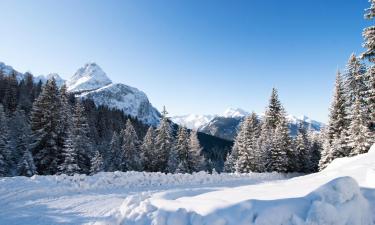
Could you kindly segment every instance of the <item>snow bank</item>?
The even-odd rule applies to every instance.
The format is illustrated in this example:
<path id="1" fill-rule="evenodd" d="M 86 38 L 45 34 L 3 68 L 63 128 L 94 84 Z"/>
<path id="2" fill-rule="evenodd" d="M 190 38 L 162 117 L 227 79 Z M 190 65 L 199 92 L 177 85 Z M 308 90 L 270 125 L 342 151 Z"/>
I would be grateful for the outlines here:
<path id="1" fill-rule="evenodd" d="M 207 224 L 224 225 L 284 225 L 282 224 L 294 225 L 369 225 L 373 224 L 372 216 L 369 204 L 362 195 L 359 187 L 355 180 L 349 177 L 342 177 L 334 180 L 324 185 L 315 191 L 304 197 L 293 199 L 284 199 L 268 201 L 252 200 L 248 200 L 232 206 L 215 211 L 207 215 L 201 215 L 194 212 L 190 212 L 185 209 L 181 208 L 175 211 L 171 211 L 161 210 L 152 205 L 148 195 L 146 194 L 128 197 L 121 207 L 118 217 L 123 219 L 114 221 L 126 225 L 141 225 L 145 224 L 160 225 L 203 225 Z"/>

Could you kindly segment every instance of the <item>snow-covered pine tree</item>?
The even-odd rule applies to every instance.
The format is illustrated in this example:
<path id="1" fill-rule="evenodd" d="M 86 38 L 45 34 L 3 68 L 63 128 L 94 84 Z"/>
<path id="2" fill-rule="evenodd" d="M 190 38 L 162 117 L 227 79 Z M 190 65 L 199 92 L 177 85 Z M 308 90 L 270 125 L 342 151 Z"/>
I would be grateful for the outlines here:
<path id="1" fill-rule="evenodd" d="M 267 170 L 273 172 L 271 171 L 282 172 L 288 172 L 290 164 L 295 162 L 291 161 L 295 158 L 288 158 L 289 155 L 295 155 L 288 152 L 293 150 L 289 134 L 289 130 L 287 120 L 285 116 L 284 108 L 281 108 L 280 115 L 275 131 L 273 133 L 273 147 L 269 153 L 270 160 L 267 166 Z"/>
<path id="2" fill-rule="evenodd" d="M 189 173 L 196 172 L 203 170 L 205 165 L 205 159 L 202 153 L 203 148 L 201 146 L 198 137 L 198 132 L 194 130 L 190 132 L 188 147 L 189 147 L 188 157 L 187 164 L 188 171 Z"/>
<path id="3" fill-rule="evenodd" d="M 347 146 L 346 139 L 346 133 L 345 133 L 348 128 L 348 119 L 346 107 L 347 106 L 346 101 L 345 91 L 341 73 L 338 71 L 336 75 L 335 88 L 332 103 L 330 110 L 329 121 L 325 132 L 327 133 L 325 135 L 326 141 L 324 142 L 322 156 L 320 163 L 320 169 L 324 168 L 335 158 L 348 156 Z"/>
<path id="4" fill-rule="evenodd" d="M 60 120 L 58 126 L 58 138 L 57 143 L 59 152 L 62 152 L 65 144 L 65 141 L 68 137 L 69 130 L 72 128 L 72 109 L 70 104 L 69 103 L 69 98 L 66 85 L 64 84 L 60 89 L 59 95 L 60 99 Z M 61 158 L 59 164 L 61 164 L 64 160 L 64 158 Z"/>
<path id="5" fill-rule="evenodd" d="M 8 132 L 7 119 L 5 115 L 4 109 L 2 104 L 0 104 L 0 177 L 8 175 L 9 169 L 9 163 L 8 161 L 10 157 L 10 152 L 8 152 L 9 147 L 8 146 L 8 140 L 9 140 L 8 136 Z"/>
<path id="6" fill-rule="evenodd" d="M 366 75 L 368 82 L 367 104 L 369 112 L 368 111 L 369 117 L 369 127 L 372 133 L 372 143 L 375 143 L 375 64 L 374 66 L 375 60 L 375 26 L 373 25 L 364 29 L 363 33 L 364 41 L 363 46 L 366 50 L 361 56 L 361 58 L 366 59 L 371 63 L 367 71 Z M 373 20 L 375 16 L 375 0 L 370 0 L 371 6 L 367 9 L 365 14 L 365 18 L 369 20 Z"/>
<path id="7" fill-rule="evenodd" d="M 106 161 L 107 167 L 106 165 L 107 171 L 112 172 L 120 170 L 121 160 L 121 143 L 119 134 L 115 131 L 116 132 L 113 132 L 112 138 L 110 144 L 109 155 L 107 163 Z"/>
<path id="8" fill-rule="evenodd" d="M 360 154 L 365 153 L 370 149 L 372 142 L 372 135 L 370 130 L 369 129 L 368 124 L 365 119 L 366 117 L 361 109 L 361 104 L 360 99 L 357 99 L 355 103 L 353 114 L 349 130 L 349 141 L 348 145 L 350 146 L 351 150 L 350 155 L 356 155 Z"/>
<path id="9" fill-rule="evenodd" d="M 260 159 L 259 165 L 262 171 L 266 170 L 272 172 L 270 171 L 284 172 L 288 171 L 288 152 L 291 147 L 291 142 L 289 136 L 289 131 L 285 114 L 283 107 L 279 99 L 277 90 L 273 88 L 268 107 L 267 107 L 263 121 L 261 133 L 259 139 L 259 150 L 262 155 Z"/>
<path id="10" fill-rule="evenodd" d="M 319 170 L 319 162 L 321 158 L 322 146 L 322 134 L 320 133 L 315 133 L 312 131 L 308 131 L 308 136 L 310 144 L 310 148 L 309 159 L 310 164 L 308 169 L 310 173 L 318 172 Z"/>
<path id="11" fill-rule="evenodd" d="M 364 38 L 364 40 L 363 47 L 366 48 L 366 51 L 362 53 L 361 57 L 366 59 L 373 63 L 375 63 L 375 26 L 373 25 L 366 28 L 365 28 L 362 34 Z M 365 14 L 365 18 L 369 20 L 373 20 L 375 16 L 375 0 L 370 0 L 371 6 L 367 9 Z"/>
<path id="12" fill-rule="evenodd" d="M 179 172 L 189 172 L 189 168 L 187 168 L 188 164 L 189 156 L 189 139 L 187 129 L 184 127 L 180 126 L 177 133 L 176 142 L 170 155 L 169 154 L 168 165 L 168 171 L 173 173 L 175 169 L 179 168 Z M 177 155 L 177 159 L 174 159 L 174 151 L 176 151 Z"/>
<path id="13" fill-rule="evenodd" d="M 71 176 L 82 171 L 80 168 L 78 164 L 78 158 L 76 150 L 73 141 L 76 138 L 72 135 L 71 131 L 68 131 L 67 135 L 64 141 L 64 145 L 62 151 L 63 158 L 63 162 L 59 165 L 59 173 L 65 174 Z"/>
<path id="14" fill-rule="evenodd" d="M 151 125 L 148 129 L 146 134 L 144 138 L 141 146 L 141 150 L 142 162 L 144 170 L 150 172 L 155 171 L 154 159 L 155 143 L 155 131 L 153 127 Z"/>
<path id="15" fill-rule="evenodd" d="M 308 173 L 310 169 L 310 143 L 308 138 L 307 131 L 303 124 L 301 122 L 299 125 L 298 132 L 297 136 L 295 140 L 295 147 L 297 155 L 297 160 L 295 164 L 297 165 L 296 172 Z"/>
<path id="16" fill-rule="evenodd" d="M 155 165 L 155 170 L 158 171 L 163 172 L 167 172 L 167 168 L 169 153 L 171 150 L 173 142 L 173 136 L 172 138 L 170 123 L 167 117 L 167 112 L 165 108 L 165 106 L 162 113 L 162 118 L 158 127 L 156 131 L 155 146 L 155 159 L 154 157 Z"/>
<path id="17" fill-rule="evenodd" d="M 31 150 L 30 146 L 31 142 L 31 128 L 28 122 L 26 114 L 23 110 L 19 109 L 13 113 L 12 120 L 12 134 L 14 141 L 13 140 L 14 148 L 13 157 L 12 157 L 15 164 L 16 169 L 14 172 L 15 174 L 23 176 L 31 176 L 36 173 L 36 169 L 32 154 L 31 155 Z"/>
<path id="18" fill-rule="evenodd" d="M 238 150 L 238 158 L 236 164 L 236 172 L 241 173 L 257 172 L 257 161 L 259 157 L 261 157 L 257 144 L 257 140 L 259 136 L 260 130 L 259 124 L 260 124 L 256 114 L 254 112 L 245 118 L 241 125 L 240 131 L 235 141 L 237 142 Z"/>
<path id="19" fill-rule="evenodd" d="M 44 86 L 41 93 L 34 103 L 32 108 L 31 117 L 31 125 L 33 140 L 32 147 L 32 151 L 38 174 L 45 175 L 51 175 L 58 172 L 58 164 L 62 154 L 58 150 L 58 139 L 60 116 L 60 103 L 59 92 L 54 79 L 52 77 Z"/>
<path id="20" fill-rule="evenodd" d="M 126 123 L 126 127 L 123 133 L 124 134 L 123 139 L 122 151 L 125 161 L 125 170 L 138 171 L 142 170 L 141 165 L 140 145 L 139 141 L 138 136 L 129 118 Z"/>
<path id="21" fill-rule="evenodd" d="M 230 153 L 229 151 L 226 156 L 226 159 L 224 163 L 224 172 L 230 173 L 234 173 L 236 169 L 235 168 L 238 157 L 238 147 L 237 142 L 235 142 Z"/>
<path id="22" fill-rule="evenodd" d="M 92 154 L 92 144 L 91 140 L 89 136 L 89 127 L 87 119 L 85 115 L 85 110 L 81 102 L 78 100 L 74 107 L 74 112 L 72 118 L 72 136 L 73 148 L 77 155 L 77 163 L 81 173 L 88 174 L 90 173 L 90 166 Z"/>
<path id="23" fill-rule="evenodd" d="M 26 148 L 22 156 L 17 165 L 18 175 L 22 176 L 26 176 L 30 177 L 36 174 L 38 174 L 37 173 L 35 165 L 31 152 L 27 149 Z"/>
<path id="24" fill-rule="evenodd" d="M 367 92 L 367 88 L 365 78 L 366 68 L 364 64 L 360 62 L 360 60 L 356 57 L 357 56 L 353 53 L 350 57 L 346 67 L 346 70 L 344 75 L 345 81 L 344 87 L 345 89 L 346 98 L 347 102 L 347 106 L 352 110 L 354 109 L 354 103 L 355 103 L 357 99 L 359 99 L 361 103 L 361 107 L 364 107 L 364 102 L 365 96 Z"/>
<path id="25" fill-rule="evenodd" d="M 100 151 L 95 151 L 95 153 L 91 161 L 91 166 L 90 173 L 91 175 L 95 174 L 99 172 L 102 172 L 104 169 L 103 159 L 100 153 L 98 152 Z"/>

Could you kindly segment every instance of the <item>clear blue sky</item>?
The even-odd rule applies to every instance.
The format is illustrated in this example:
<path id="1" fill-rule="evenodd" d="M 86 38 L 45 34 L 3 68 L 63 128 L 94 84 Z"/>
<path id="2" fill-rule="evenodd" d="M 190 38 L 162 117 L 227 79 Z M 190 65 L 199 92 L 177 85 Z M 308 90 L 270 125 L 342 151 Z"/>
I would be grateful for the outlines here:
<path id="1" fill-rule="evenodd" d="M 273 86 L 279 89 L 281 99 L 289 113 L 295 115 L 306 115 L 318 120 L 326 121 L 330 103 L 336 68 L 343 68 L 351 52 L 361 52 L 362 30 L 368 23 L 363 18 L 363 10 L 369 6 L 367 0 L 248 0 L 244 1 L 216 0 L 108 0 L 104 1 L 86 0 L 67 0 L 61 1 L 39 0 L 1 0 L 0 5 L 0 60 L 23 72 L 29 70 L 35 75 L 56 72 L 66 79 L 87 61 L 96 61 L 114 82 L 120 82 L 142 89 L 159 110 L 165 104 L 172 115 L 194 113 L 203 114 L 220 113 L 228 107 L 239 107 L 249 111 L 262 112 L 267 104 L 270 93 Z"/>

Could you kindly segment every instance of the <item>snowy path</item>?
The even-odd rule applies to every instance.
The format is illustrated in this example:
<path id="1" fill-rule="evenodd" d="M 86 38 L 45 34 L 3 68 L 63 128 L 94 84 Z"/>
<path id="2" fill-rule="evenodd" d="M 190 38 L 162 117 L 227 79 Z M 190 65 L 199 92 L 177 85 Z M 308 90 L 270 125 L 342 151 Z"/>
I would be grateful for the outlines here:
<path id="1" fill-rule="evenodd" d="M 37 176 L 32 178 L 18 177 L 0 179 L 0 224 L 114 224 L 137 225 L 149 224 L 158 225 L 203 225 L 207 224 L 224 225 L 243 225 L 247 224 L 262 225 L 315 225 L 319 224 L 344 225 L 375 225 L 375 146 L 369 153 L 354 157 L 335 160 L 327 169 L 319 173 L 287 179 L 282 174 L 231 174 L 211 175 L 204 173 L 167 175 L 159 173 L 118 172 L 112 173 L 101 173 L 94 176 L 77 175 L 72 177 L 64 176 Z"/>
<path id="2" fill-rule="evenodd" d="M 134 206 L 142 201 L 135 202 L 134 199 L 140 198 L 144 201 L 153 195 L 165 195 L 166 199 L 172 200 L 184 196 L 191 196 L 206 193 L 210 191 L 225 189 L 243 185 L 250 185 L 280 179 L 286 179 L 284 175 L 277 174 L 223 175 L 211 175 L 204 173 L 193 175 L 171 175 L 129 172 L 130 173 L 103 173 L 90 177 L 80 175 L 75 177 L 57 176 L 27 178 L 21 177 L 0 179 L 0 220 L 0 224 L 87 224 L 95 223 L 112 224 L 120 223 L 123 217 L 122 213 L 124 206 L 132 199 Z"/>

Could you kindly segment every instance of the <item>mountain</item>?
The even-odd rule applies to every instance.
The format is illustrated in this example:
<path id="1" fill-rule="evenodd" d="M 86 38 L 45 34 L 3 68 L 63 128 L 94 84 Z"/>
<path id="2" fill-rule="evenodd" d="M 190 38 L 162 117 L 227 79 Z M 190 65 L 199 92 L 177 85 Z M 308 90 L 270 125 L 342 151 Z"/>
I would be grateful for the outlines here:
<path id="1" fill-rule="evenodd" d="M 186 127 L 192 129 L 196 129 L 201 132 L 221 138 L 228 140 L 234 140 L 238 129 L 241 122 L 245 116 L 249 115 L 249 113 L 242 109 L 238 108 L 229 108 L 220 115 L 207 116 L 189 115 L 172 117 L 172 121 L 178 124 Z M 306 128 L 310 130 L 318 132 L 324 127 L 323 123 L 313 120 L 305 116 L 299 118 L 294 116 L 288 115 L 287 118 L 289 122 L 289 127 L 291 135 L 293 136 L 297 135 L 298 127 L 300 123 L 303 123 Z"/>
<path id="2" fill-rule="evenodd" d="M 83 67 L 79 68 L 75 74 L 71 78 L 66 81 L 68 91 L 75 93 L 77 97 L 90 99 L 94 101 L 96 105 L 105 105 L 111 108 L 121 109 L 126 114 L 135 117 L 146 124 L 157 125 L 160 119 L 160 114 L 150 103 L 145 93 L 133 87 L 119 83 L 113 83 L 97 63 L 86 63 Z"/>
<path id="3" fill-rule="evenodd" d="M 211 121 L 215 116 L 211 115 L 202 115 L 190 114 L 188 115 L 182 116 L 178 116 L 172 117 L 172 121 L 175 123 L 188 128 L 190 129 L 197 130 Z"/>
<path id="4" fill-rule="evenodd" d="M 121 110 L 126 114 L 136 118 L 145 123 L 151 125 L 157 125 L 160 119 L 160 114 L 157 109 L 155 109 L 149 101 L 145 93 L 133 87 L 120 83 L 114 84 L 104 71 L 102 70 L 100 66 L 95 63 L 86 63 L 83 67 L 79 68 L 75 74 L 69 79 L 65 81 L 57 73 L 52 73 L 45 76 L 45 75 L 34 76 L 34 82 L 41 82 L 45 83 L 48 79 L 53 78 L 56 80 L 56 84 L 60 87 L 65 83 L 69 92 L 75 93 L 77 97 L 90 99 L 94 101 L 96 105 L 105 105 L 111 108 L 115 108 Z M 22 80 L 27 75 L 17 71 L 10 66 L 0 62 L 0 70 L 3 74 L 8 76 L 15 73 L 18 81 Z"/>
<path id="5" fill-rule="evenodd" d="M 66 82 L 67 87 L 69 92 L 75 92 L 95 90 L 111 84 L 112 82 L 108 77 L 104 71 L 95 63 L 88 63 L 83 66 L 84 67 L 79 68 L 75 74 L 68 80 Z"/>

